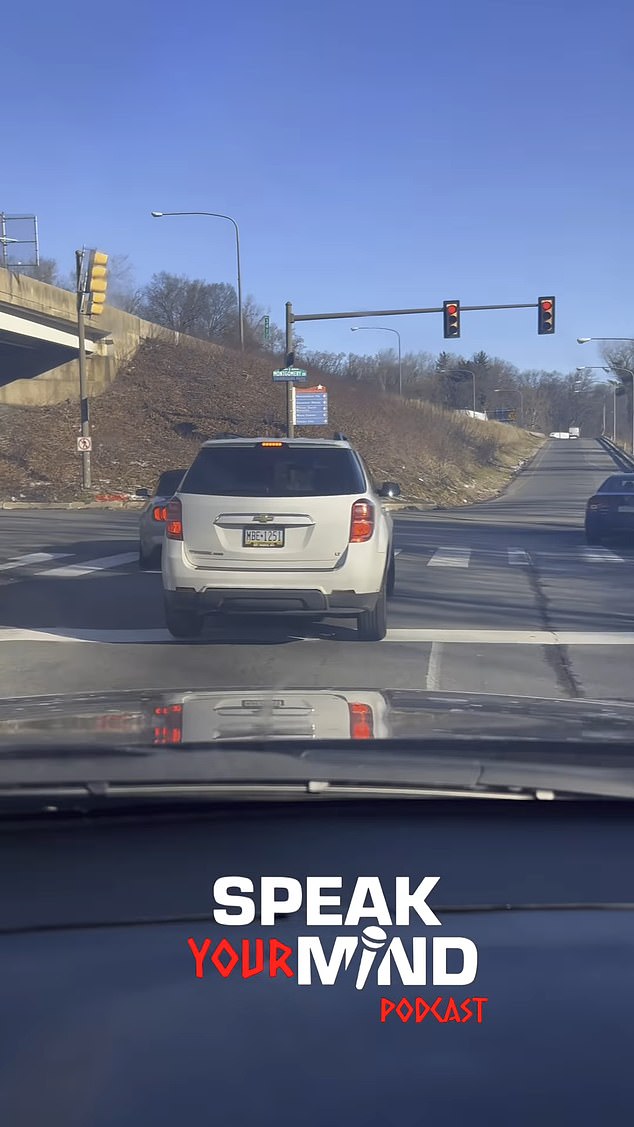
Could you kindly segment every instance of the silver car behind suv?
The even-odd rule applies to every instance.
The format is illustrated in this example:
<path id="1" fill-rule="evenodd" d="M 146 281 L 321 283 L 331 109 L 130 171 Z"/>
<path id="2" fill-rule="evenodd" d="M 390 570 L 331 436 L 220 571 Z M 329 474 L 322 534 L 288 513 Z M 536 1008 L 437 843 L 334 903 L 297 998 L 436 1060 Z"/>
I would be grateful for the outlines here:
<path id="1" fill-rule="evenodd" d="M 165 471 L 160 477 L 153 495 L 148 500 L 140 515 L 139 534 L 139 567 L 143 570 L 160 568 L 167 510 L 167 504 L 175 493 L 186 472 L 184 469 Z"/>

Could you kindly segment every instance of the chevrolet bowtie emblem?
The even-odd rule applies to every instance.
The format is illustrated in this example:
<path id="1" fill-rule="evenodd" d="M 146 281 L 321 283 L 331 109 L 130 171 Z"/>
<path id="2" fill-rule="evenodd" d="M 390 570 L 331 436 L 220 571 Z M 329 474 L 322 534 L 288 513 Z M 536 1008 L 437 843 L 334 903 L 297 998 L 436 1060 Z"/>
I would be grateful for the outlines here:
<path id="1" fill-rule="evenodd" d="M 269 523 L 273 521 L 273 516 L 269 514 L 258 514 L 253 517 L 253 522 L 265 523 Z"/>

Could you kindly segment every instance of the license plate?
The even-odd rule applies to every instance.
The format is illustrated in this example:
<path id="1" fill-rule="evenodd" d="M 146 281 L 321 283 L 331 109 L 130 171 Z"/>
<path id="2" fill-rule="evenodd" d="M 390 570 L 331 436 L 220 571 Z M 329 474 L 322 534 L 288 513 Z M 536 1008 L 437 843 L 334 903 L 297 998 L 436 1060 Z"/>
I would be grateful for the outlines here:
<path id="1" fill-rule="evenodd" d="M 619 506 L 618 511 L 621 512 L 626 512 L 634 515 L 634 502 L 626 505 Z"/>
<path id="2" fill-rule="evenodd" d="M 243 531 L 243 547 L 266 548 L 280 548 L 284 547 L 284 543 L 285 529 L 272 527 L 267 529 L 255 528 L 245 528 Z"/>

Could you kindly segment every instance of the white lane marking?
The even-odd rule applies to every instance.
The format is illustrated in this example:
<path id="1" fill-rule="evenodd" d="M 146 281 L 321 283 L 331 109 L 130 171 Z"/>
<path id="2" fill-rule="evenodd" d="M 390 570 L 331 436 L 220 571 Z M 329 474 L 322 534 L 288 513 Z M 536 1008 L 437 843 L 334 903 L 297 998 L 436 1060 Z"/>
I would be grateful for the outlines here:
<path id="1" fill-rule="evenodd" d="M 0 564 L 0 571 L 11 570 L 35 564 L 43 563 L 59 559 L 69 558 L 72 553 L 50 553 L 39 552 L 28 554 L 13 558 L 8 562 Z"/>
<path id="2" fill-rule="evenodd" d="M 459 547 L 449 548 L 444 548 L 438 548 L 428 562 L 428 566 L 460 567 L 464 568 L 468 567 L 472 549 Z"/>
<path id="3" fill-rule="evenodd" d="M 115 568 L 122 566 L 138 559 L 137 552 L 132 552 L 88 561 L 78 564 L 48 569 L 39 573 L 37 577 L 57 577 L 62 578 L 75 577 Z"/>
<path id="4" fill-rule="evenodd" d="M 442 644 L 437 641 L 431 644 L 426 681 L 426 689 L 429 691 L 436 691 L 440 689 L 440 667 L 442 648 Z"/>
<path id="5" fill-rule="evenodd" d="M 384 640 L 389 643 L 414 644 L 426 643 L 461 644 L 597 646 L 634 646 L 634 632 L 565 632 L 495 630 L 411 629 L 391 629 Z M 155 644 L 176 642 L 166 629 L 112 630 L 87 630 L 61 627 L 44 630 L 0 627 L 0 643 L 25 642 L 64 642 L 110 644 Z M 303 638 L 297 635 L 296 642 L 322 641 L 314 637 Z M 434 676 L 438 674 L 439 658 L 436 650 L 435 667 L 431 669 Z M 323 640 L 323 644 L 331 646 L 330 640 Z M 212 638 L 207 644 L 213 644 Z"/>
<path id="6" fill-rule="evenodd" d="M 174 640 L 166 629 L 126 630 L 85 630 L 61 627 L 44 630 L 13 628 L 0 628 L 0 642 L 55 642 L 88 643 L 140 644 L 170 642 Z"/>
<path id="7" fill-rule="evenodd" d="M 526 551 L 518 549 L 508 549 L 508 561 L 509 565 L 526 565 L 530 564 L 530 557 Z"/>
<path id="8" fill-rule="evenodd" d="M 609 645 L 634 645 L 634 632 L 598 632 L 564 631 L 560 632 L 507 630 L 467 629 L 396 629 L 389 630 L 385 640 L 390 642 L 411 643 L 427 643 L 440 642 L 452 644 L 556 645 L 583 645 L 590 646 Z"/>
<path id="9" fill-rule="evenodd" d="M 596 547 L 584 547 L 582 550 L 582 557 L 585 562 L 597 562 L 622 563 L 626 562 L 624 558 L 604 548 Z"/>

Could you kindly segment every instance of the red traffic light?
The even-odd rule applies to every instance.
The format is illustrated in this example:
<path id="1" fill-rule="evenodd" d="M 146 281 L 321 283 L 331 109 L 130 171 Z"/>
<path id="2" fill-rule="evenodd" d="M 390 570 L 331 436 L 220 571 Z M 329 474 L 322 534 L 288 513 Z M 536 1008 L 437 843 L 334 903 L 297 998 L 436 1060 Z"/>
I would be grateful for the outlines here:
<path id="1" fill-rule="evenodd" d="M 445 301 L 443 304 L 443 324 L 444 336 L 446 339 L 451 338 L 460 338 L 460 303 L 456 301 Z"/>
<path id="2" fill-rule="evenodd" d="M 543 335 L 550 335 L 554 333 L 555 329 L 555 297 L 538 297 L 538 334 Z"/>

